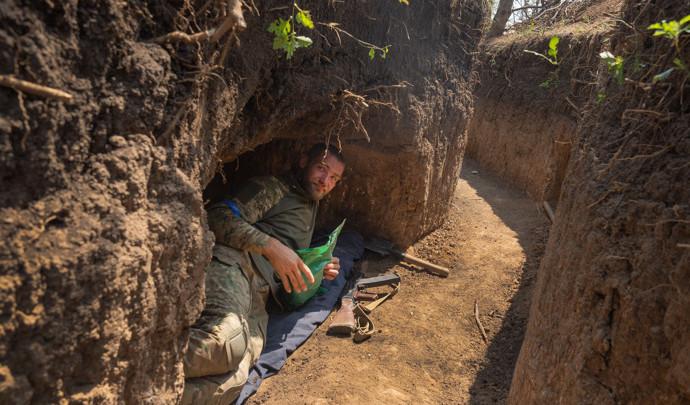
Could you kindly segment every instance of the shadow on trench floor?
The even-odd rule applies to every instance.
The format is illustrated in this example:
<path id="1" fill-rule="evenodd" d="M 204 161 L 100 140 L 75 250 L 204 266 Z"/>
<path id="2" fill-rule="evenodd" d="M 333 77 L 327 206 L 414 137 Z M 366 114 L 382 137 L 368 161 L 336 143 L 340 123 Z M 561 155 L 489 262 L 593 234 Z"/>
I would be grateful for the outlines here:
<path id="1" fill-rule="evenodd" d="M 476 191 L 477 196 L 485 201 L 494 213 L 508 228 L 513 231 L 524 256 L 521 268 L 515 269 L 516 277 L 513 293 L 507 300 L 510 304 L 507 310 L 499 314 L 482 314 L 480 320 L 491 326 L 492 331 L 488 332 L 489 338 L 485 359 L 479 366 L 475 380 L 469 388 L 469 404 L 506 403 L 514 370 L 527 326 L 533 289 L 539 264 L 544 253 L 550 227 L 550 223 L 539 204 L 525 196 L 521 191 L 488 173 L 474 160 L 465 158 L 461 172 L 461 178 Z"/>

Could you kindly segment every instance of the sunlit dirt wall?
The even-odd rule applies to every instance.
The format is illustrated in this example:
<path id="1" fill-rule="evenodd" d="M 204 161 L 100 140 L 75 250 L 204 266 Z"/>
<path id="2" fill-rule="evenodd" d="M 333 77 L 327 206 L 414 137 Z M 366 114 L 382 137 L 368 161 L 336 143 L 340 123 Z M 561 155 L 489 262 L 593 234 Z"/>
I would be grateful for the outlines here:
<path id="1" fill-rule="evenodd" d="M 366 48 L 318 23 L 310 35 L 315 43 L 286 60 L 284 54 L 273 50 L 268 26 L 276 17 L 288 18 L 284 1 L 248 1 L 242 11 L 248 28 L 216 42 L 158 44 L 154 39 L 177 29 L 189 34 L 216 27 L 224 9 L 206 1 L 6 1 L 0 4 L 0 73 L 73 94 L 71 104 L 0 87 L 0 297 L 0 403 L 174 403 L 181 393 L 183 380 L 180 358 L 186 346 L 188 327 L 198 316 L 203 304 L 204 266 L 209 262 L 213 238 L 206 226 L 202 192 L 225 164 L 243 165 L 244 158 L 277 140 L 293 140 L 305 145 L 329 138 L 341 142 L 350 162 L 348 180 L 326 205 L 325 219 L 347 216 L 350 224 L 406 244 L 440 224 L 457 177 L 471 105 L 469 78 L 483 18 L 480 0 L 411 2 L 410 6 L 394 1 L 335 2 L 303 1 L 300 6 L 311 11 L 315 22 L 336 22 L 349 33 L 368 42 L 390 46 L 386 59 L 370 59 Z"/>
<path id="2" fill-rule="evenodd" d="M 598 91 L 607 96 L 600 102 L 589 103 L 571 157 L 560 197 L 560 203 L 545 254 L 539 270 L 527 331 L 514 374 L 509 401 L 514 404 L 535 403 L 659 403 L 678 404 L 690 402 L 690 251 L 687 247 L 690 240 L 690 114 L 685 73 L 677 70 L 655 85 L 653 76 L 666 71 L 680 55 L 669 39 L 653 35 L 646 27 L 655 22 L 676 20 L 690 14 L 690 5 L 685 1 L 649 2 L 627 1 L 618 28 L 610 34 L 610 51 L 615 55 L 626 55 L 624 85 L 617 84 L 604 67 L 600 67 L 604 81 Z M 681 54 L 690 55 L 690 40 L 685 35 L 679 42 Z M 634 60 L 642 61 L 645 67 L 635 66 Z"/>
<path id="3" fill-rule="evenodd" d="M 479 161 L 483 167 L 521 189 L 535 200 L 557 202 L 581 115 L 580 109 L 592 96 L 593 84 L 597 82 L 596 73 L 604 32 L 595 25 L 583 27 L 581 31 L 570 28 L 555 29 L 544 34 L 533 33 L 500 37 L 484 45 L 479 72 L 480 83 L 477 89 L 475 109 L 468 131 L 467 155 Z M 546 52 L 550 39 L 555 35 L 559 37 L 558 50 L 559 65 L 553 65 L 544 59 L 524 51 Z"/>

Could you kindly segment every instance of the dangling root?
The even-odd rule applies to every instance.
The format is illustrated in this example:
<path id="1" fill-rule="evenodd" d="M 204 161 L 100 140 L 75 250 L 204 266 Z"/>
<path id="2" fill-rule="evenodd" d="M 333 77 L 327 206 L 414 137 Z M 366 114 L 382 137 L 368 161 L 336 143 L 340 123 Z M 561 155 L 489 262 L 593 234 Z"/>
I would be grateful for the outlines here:
<path id="1" fill-rule="evenodd" d="M 228 0 L 227 7 L 227 16 L 218 27 L 190 35 L 179 31 L 175 31 L 153 39 L 152 42 L 160 44 L 164 44 L 174 42 L 183 42 L 187 44 L 201 43 L 209 40 L 215 42 L 221 39 L 228 31 L 232 30 L 231 37 L 238 30 L 243 30 L 247 26 L 241 9 L 242 5 L 241 0 Z"/>
<path id="2" fill-rule="evenodd" d="M 333 98 L 332 102 L 341 104 L 337 122 L 342 122 L 344 120 L 350 121 L 358 131 L 362 132 L 365 138 L 368 142 L 372 142 L 369 135 L 362 122 L 362 115 L 369 107 L 365 97 L 351 92 L 347 90 L 343 90 L 343 95 L 339 97 Z"/>

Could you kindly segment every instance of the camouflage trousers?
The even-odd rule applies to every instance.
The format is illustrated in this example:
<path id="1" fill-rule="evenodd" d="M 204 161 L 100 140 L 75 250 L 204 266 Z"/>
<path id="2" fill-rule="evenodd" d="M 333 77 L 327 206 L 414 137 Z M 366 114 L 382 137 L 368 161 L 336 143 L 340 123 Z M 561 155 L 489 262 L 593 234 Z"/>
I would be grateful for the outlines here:
<path id="1" fill-rule="evenodd" d="M 270 290 L 269 286 L 250 261 L 245 253 L 239 263 L 227 264 L 214 257 L 206 270 L 205 290 L 206 294 L 206 305 L 199 320 L 191 327 L 188 348 L 183 361 L 185 377 L 185 387 L 181 404 L 210 405 L 230 404 L 238 397 L 248 378 L 249 371 L 257 361 L 264 347 L 266 328 L 268 317 L 265 307 Z"/>

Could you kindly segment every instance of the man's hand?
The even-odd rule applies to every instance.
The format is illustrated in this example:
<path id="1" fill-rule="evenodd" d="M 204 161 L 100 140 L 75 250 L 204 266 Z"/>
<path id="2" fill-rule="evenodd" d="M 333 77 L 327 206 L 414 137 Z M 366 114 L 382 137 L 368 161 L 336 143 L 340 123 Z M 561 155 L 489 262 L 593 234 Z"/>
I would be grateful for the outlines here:
<path id="1" fill-rule="evenodd" d="M 268 259 L 280 278 L 287 293 L 293 292 L 291 286 L 294 286 L 296 290 L 307 291 L 306 283 L 300 273 L 300 271 L 306 275 L 307 279 L 310 284 L 314 282 L 313 276 L 310 270 L 293 250 L 286 246 L 275 238 L 270 237 L 263 247 L 263 253 Z"/>
<path id="2" fill-rule="evenodd" d="M 325 265 L 323 269 L 323 277 L 329 280 L 333 280 L 339 273 L 339 269 L 340 267 L 339 262 L 339 258 L 335 257 L 333 257 L 330 262 Z"/>

